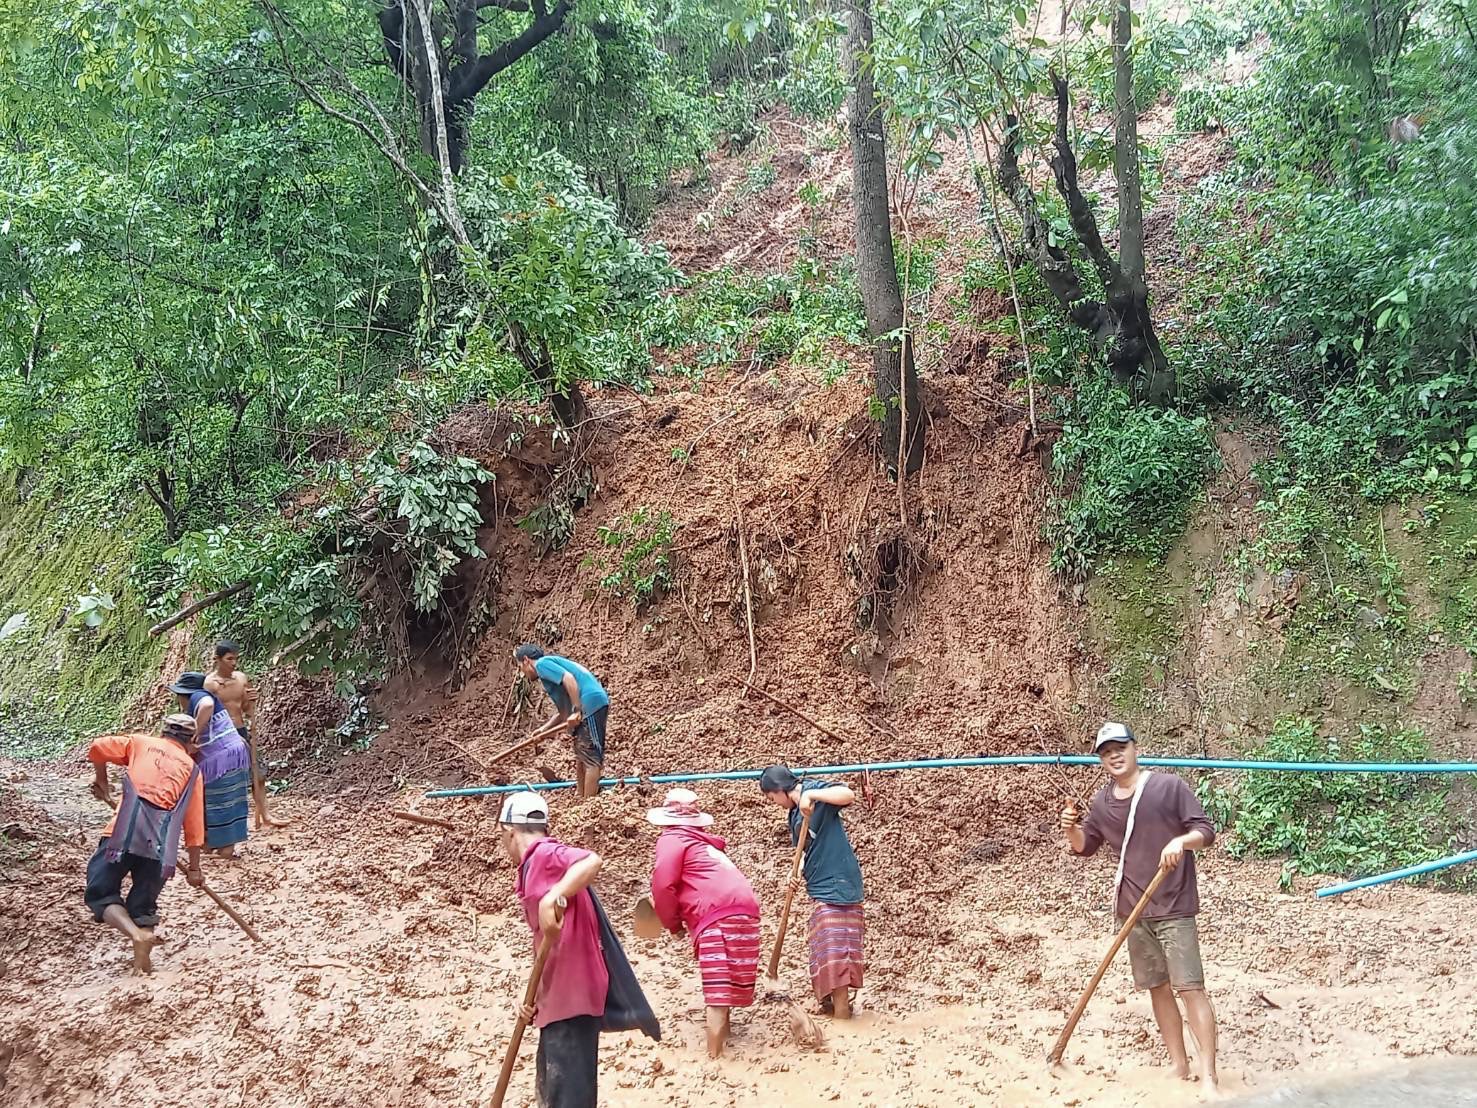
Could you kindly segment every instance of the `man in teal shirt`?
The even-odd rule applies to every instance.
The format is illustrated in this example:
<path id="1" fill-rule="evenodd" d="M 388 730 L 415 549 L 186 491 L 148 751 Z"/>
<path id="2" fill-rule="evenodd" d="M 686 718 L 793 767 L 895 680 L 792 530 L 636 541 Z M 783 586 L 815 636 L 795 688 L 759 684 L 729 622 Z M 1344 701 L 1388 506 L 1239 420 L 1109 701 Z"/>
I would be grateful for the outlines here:
<path id="1" fill-rule="evenodd" d="M 585 667 L 564 657 L 545 653 L 537 644 L 525 643 L 513 650 L 515 665 L 526 679 L 539 681 L 553 704 L 554 712 L 536 734 L 549 736 L 561 729 L 572 736 L 577 765 L 577 783 L 579 795 L 583 797 L 596 795 L 603 763 L 609 696 L 597 678 Z"/>
<path id="2" fill-rule="evenodd" d="M 841 819 L 840 810 L 853 804 L 856 794 L 846 786 L 829 782 L 804 783 L 785 765 L 773 765 L 762 773 L 759 785 L 767 800 L 786 810 L 792 844 L 797 844 L 805 815 L 809 815 L 808 841 L 805 845 L 802 878 L 814 906 L 807 930 L 812 986 L 823 1011 L 843 1020 L 850 1017 L 852 993 L 862 987 L 864 970 L 864 893 L 860 866 Z"/>

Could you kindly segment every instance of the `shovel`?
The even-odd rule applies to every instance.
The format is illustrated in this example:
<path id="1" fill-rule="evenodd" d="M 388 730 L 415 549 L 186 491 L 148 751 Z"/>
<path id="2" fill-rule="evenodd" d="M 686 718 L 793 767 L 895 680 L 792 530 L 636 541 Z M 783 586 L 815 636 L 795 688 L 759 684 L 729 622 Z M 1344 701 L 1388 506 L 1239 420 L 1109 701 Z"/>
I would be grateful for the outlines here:
<path id="1" fill-rule="evenodd" d="M 1170 871 L 1161 866 L 1117 934 L 1112 944 L 1080 997 L 1065 1026 L 1048 1055 L 1049 1067 L 1059 1066 L 1068 1041 L 1081 1018 L 1090 999 L 1116 954 L 1144 912 L 1151 898 Z"/>
<path id="2" fill-rule="evenodd" d="M 649 895 L 643 895 L 636 903 L 634 907 L 634 922 L 633 926 L 635 934 L 641 939 L 654 939 L 661 936 L 663 929 L 661 922 L 654 909 L 652 901 Z"/>
<path id="3" fill-rule="evenodd" d="M 802 819 L 781 914 L 778 932 L 769 962 L 765 985 L 767 993 L 766 999 L 783 999 L 789 1003 L 789 1014 L 792 1033 L 798 1043 L 812 1042 L 818 1049 L 824 1045 L 824 1037 L 819 1027 L 801 1005 L 788 995 L 788 991 L 778 979 L 778 967 L 788 926 L 794 894 L 794 884 L 800 875 L 812 812 L 806 812 Z"/>
<path id="4" fill-rule="evenodd" d="M 490 1108 L 502 1108 L 513 1071 L 516 1065 L 518 1051 L 528 1022 L 520 1012 L 507 1047 L 500 1072 L 491 1102 Z M 558 938 L 544 936 L 540 942 L 523 1000 L 523 1007 L 532 1007 L 536 1000 L 540 981 L 549 955 Z"/>

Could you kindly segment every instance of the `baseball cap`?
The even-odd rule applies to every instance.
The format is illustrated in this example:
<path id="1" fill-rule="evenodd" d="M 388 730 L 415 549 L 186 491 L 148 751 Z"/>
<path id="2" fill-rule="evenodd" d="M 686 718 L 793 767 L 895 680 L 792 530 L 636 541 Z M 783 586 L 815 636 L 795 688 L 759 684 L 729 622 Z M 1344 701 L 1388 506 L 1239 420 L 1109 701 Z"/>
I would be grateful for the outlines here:
<path id="1" fill-rule="evenodd" d="M 538 793 L 531 791 L 523 791 L 509 795 L 503 804 L 499 819 L 500 824 L 511 826 L 546 825 L 549 819 L 549 811 L 547 803 Z"/>
<path id="2" fill-rule="evenodd" d="M 1135 735 L 1127 725 L 1117 722 L 1110 721 L 1105 723 L 1097 733 L 1093 749 L 1094 754 L 1099 752 L 1103 746 L 1112 743 L 1128 743 L 1136 741 Z"/>
<path id="3" fill-rule="evenodd" d="M 165 737 L 188 742 L 193 739 L 196 727 L 194 717 L 184 713 L 174 713 L 166 716 L 161 722 L 161 734 Z"/>

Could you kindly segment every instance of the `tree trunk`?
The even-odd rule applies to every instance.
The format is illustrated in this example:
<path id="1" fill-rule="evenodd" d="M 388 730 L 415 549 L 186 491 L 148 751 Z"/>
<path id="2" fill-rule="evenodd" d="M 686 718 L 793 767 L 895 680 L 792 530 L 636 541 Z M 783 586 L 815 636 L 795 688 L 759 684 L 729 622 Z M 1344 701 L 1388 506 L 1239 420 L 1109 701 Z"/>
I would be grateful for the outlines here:
<path id="1" fill-rule="evenodd" d="M 520 323 L 513 322 L 510 327 L 510 338 L 515 354 L 533 379 L 541 385 L 559 422 L 566 428 L 573 429 L 586 420 L 589 408 L 577 381 L 562 389 L 558 387 L 557 378 L 549 349 L 542 339 L 533 339 Z"/>
<path id="2" fill-rule="evenodd" d="M 895 471 L 900 458 L 905 458 L 902 476 L 919 470 L 924 455 L 924 435 L 919 388 L 910 335 L 903 331 L 904 315 L 891 232 L 884 127 L 873 86 L 871 52 L 873 39 L 870 0 L 857 0 L 849 10 L 847 31 L 843 40 L 843 57 L 851 88 L 848 121 L 852 146 L 858 277 L 873 350 L 875 396 L 883 407 L 881 449 L 889 469 Z"/>
<path id="3" fill-rule="evenodd" d="M 1144 228 L 1136 103 L 1130 49 L 1133 34 L 1131 0 L 1119 0 L 1114 25 L 1115 113 L 1116 117 L 1114 162 L 1119 214 L 1119 274 L 1107 287 L 1108 305 L 1121 321 L 1120 339 L 1108 357 L 1116 379 L 1134 383 L 1142 398 L 1157 404 L 1171 400 L 1176 390 L 1176 379 L 1156 336 L 1148 306 L 1148 290 L 1145 278 Z"/>

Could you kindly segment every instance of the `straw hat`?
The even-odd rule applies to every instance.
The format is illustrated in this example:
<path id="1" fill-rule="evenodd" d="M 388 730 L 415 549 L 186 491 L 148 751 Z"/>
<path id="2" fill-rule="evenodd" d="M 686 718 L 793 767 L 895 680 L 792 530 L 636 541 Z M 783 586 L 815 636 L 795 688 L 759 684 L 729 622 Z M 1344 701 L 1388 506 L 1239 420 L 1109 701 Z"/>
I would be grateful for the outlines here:
<path id="1" fill-rule="evenodd" d="M 702 811 L 696 794 L 691 789 L 672 789 L 665 795 L 663 807 L 648 810 L 647 819 L 657 826 L 670 827 L 681 826 L 706 827 L 712 824 L 714 818 L 709 814 Z"/>

